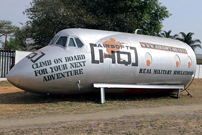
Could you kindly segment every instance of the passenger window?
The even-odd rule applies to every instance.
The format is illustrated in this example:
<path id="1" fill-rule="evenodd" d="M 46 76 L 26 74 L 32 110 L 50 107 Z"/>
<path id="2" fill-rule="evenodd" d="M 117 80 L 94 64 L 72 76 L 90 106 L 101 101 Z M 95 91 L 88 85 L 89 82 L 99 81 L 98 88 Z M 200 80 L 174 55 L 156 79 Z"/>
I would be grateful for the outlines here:
<path id="1" fill-rule="evenodd" d="M 80 48 L 84 45 L 80 40 L 79 38 L 75 38 L 75 40 L 77 44 L 78 47 Z"/>
<path id="2" fill-rule="evenodd" d="M 58 45 L 62 45 L 64 48 L 66 45 L 67 37 L 61 36 L 57 42 L 56 44 Z"/>
<path id="3" fill-rule="evenodd" d="M 74 47 L 76 46 L 74 42 L 73 38 L 70 38 L 69 45 L 67 46 Z"/>

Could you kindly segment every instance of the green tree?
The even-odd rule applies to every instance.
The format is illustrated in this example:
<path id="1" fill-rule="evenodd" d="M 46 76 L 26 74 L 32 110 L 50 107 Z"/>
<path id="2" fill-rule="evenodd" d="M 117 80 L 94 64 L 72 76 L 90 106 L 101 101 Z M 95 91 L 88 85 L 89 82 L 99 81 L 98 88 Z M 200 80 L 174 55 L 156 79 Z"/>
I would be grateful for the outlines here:
<path id="1" fill-rule="evenodd" d="M 164 31 L 160 33 L 160 36 L 166 38 L 170 38 L 175 39 L 179 37 L 179 35 L 178 34 L 172 35 L 171 34 L 172 31 L 170 30 L 168 31 Z"/>
<path id="2" fill-rule="evenodd" d="M 27 15 L 30 20 L 28 23 L 31 27 L 32 36 L 36 43 L 38 48 L 42 47 L 48 44 L 53 36 L 59 31 L 66 28 L 84 28 L 97 29 L 118 31 L 134 33 L 136 29 L 142 29 L 141 33 L 144 34 L 154 35 L 160 32 L 162 27 L 162 21 L 166 18 L 170 16 L 169 12 L 168 12 L 166 7 L 162 6 L 157 0 L 144 0 L 146 1 L 138 0 L 134 1 L 128 0 L 73 0 L 33 0 L 30 8 L 26 9 L 24 13 Z"/>
<path id="3" fill-rule="evenodd" d="M 6 41 L 5 42 L 7 41 L 7 35 L 8 35 L 15 32 L 17 28 L 16 26 L 12 25 L 12 22 L 10 21 L 4 20 L 0 20 L 0 37 L 5 36 L 6 37 Z"/>
<path id="4" fill-rule="evenodd" d="M 144 34 L 151 35 L 155 35 L 155 34 L 160 32 L 162 27 L 162 23 L 161 22 L 166 18 L 170 16 L 169 12 L 168 12 L 166 7 L 162 6 L 161 5 L 158 1 L 159 0 L 144 0 L 146 1 L 138 0 L 134 1 L 128 0 L 94 0 L 92 3 L 87 0 L 89 3 L 84 4 L 89 6 L 88 11 L 97 18 L 95 26 L 92 28 L 101 29 L 119 31 L 125 32 L 134 33 L 136 29 L 142 29 L 141 33 Z"/>
<path id="5" fill-rule="evenodd" d="M 191 37 L 195 34 L 191 32 L 190 32 L 186 34 L 184 32 L 180 32 L 181 38 L 176 38 L 179 40 L 188 44 L 193 50 L 197 47 L 200 47 L 201 49 L 201 44 L 200 46 L 201 42 L 199 39 L 194 39 Z"/>
<path id="6" fill-rule="evenodd" d="M 29 31 L 30 27 L 29 26 L 25 26 L 20 29 L 19 27 L 16 27 L 14 32 L 13 33 L 12 38 L 8 38 L 10 39 L 7 41 L 6 49 L 17 50 L 27 50 L 27 47 L 25 41 L 27 37 L 30 37 L 30 33 Z M 5 48 L 5 43 L 2 44 L 3 48 Z"/>
<path id="7" fill-rule="evenodd" d="M 14 35 L 16 39 L 20 41 L 20 44 L 19 45 L 21 46 L 17 47 L 23 50 L 27 50 L 26 39 L 27 38 L 31 38 L 31 34 L 32 35 L 30 31 L 31 31 L 31 27 L 27 26 L 23 26 L 22 28 L 18 28 L 15 32 Z"/>
<path id="8" fill-rule="evenodd" d="M 25 14 L 27 15 L 30 20 L 30 21 L 26 23 L 31 26 L 30 32 L 32 33 L 31 37 L 35 40 L 35 44 L 38 45 L 33 49 L 38 49 L 48 44 L 54 35 L 59 31 L 66 28 L 79 28 L 77 27 L 83 28 L 87 25 L 85 24 L 89 24 L 93 21 L 92 17 L 87 14 L 85 5 L 82 5 L 82 1 L 80 0 L 70 1 L 72 0 L 34 0 L 31 4 L 31 8 L 26 9 L 24 13 Z"/>
<path id="9" fill-rule="evenodd" d="M 25 50 L 27 49 L 23 47 L 22 44 L 21 40 L 17 38 L 9 38 L 9 41 L 7 41 L 7 47 L 5 48 L 12 50 Z M 3 44 L 3 47 L 5 47 L 5 44 Z"/>
<path id="10" fill-rule="evenodd" d="M 15 31 L 17 27 L 11 24 L 13 23 L 10 21 L 4 20 L 0 20 L 0 37 L 6 35 L 6 34 L 10 34 L 14 32 Z"/>

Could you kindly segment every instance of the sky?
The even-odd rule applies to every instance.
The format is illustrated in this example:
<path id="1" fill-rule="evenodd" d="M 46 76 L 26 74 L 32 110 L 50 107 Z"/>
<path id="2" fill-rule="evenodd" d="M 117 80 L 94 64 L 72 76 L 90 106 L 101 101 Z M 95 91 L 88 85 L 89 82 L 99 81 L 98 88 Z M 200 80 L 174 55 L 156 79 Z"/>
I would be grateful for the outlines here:
<path id="1" fill-rule="evenodd" d="M 178 32 L 183 32 L 187 33 L 189 32 L 193 32 L 194 34 L 193 38 L 196 39 L 200 39 L 202 42 L 202 15 L 201 17 L 202 10 L 201 6 L 202 4 L 202 0 L 159 0 L 162 6 L 166 6 L 168 11 L 172 14 L 171 16 L 163 21 L 163 26 L 165 26 L 161 29 L 167 31 L 172 30 L 172 31 L 171 35 L 178 34 L 180 33 Z M 22 26 L 20 22 L 24 24 L 28 19 L 22 12 L 27 8 L 30 7 L 30 2 L 33 0 L 0 0 L 0 20 L 9 20 L 13 23 L 12 24 L 20 27 Z M 202 50 L 198 49 L 197 51 L 196 49 L 196 53 L 202 53 Z"/>
<path id="2" fill-rule="evenodd" d="M 29 7 L 30 7 L 30 2 L 32 2 L 32 0 L 0 0 L 0 20 L 8 20 L 12 22 L 12 25 L 19 26 L 17 27 L 21 27 L 23 26 L 19 23 L 21 23 L 25 24 L 28 19 L 22 12 Z M 5 41 L 5 37 L 2 37 L 1 40 L 2 41 L 4 42 Z M 0 49 L 2 46 L 0 42 L 0 44 Z"/>
<path id="3" fill-rule="evenodd" d="M 201 5 L 202 7 L 202 0 L 159 0 L 162 6 L 166 6 L 168 11 L 172 14 L 171 16 L 163 21 L 163 26 L 165 26 L 161 29 L 167 31 L 172 30 L 171 35 L 178 34 L 181 32 L 185 32 L 186 34 L 190 32 L 193 32 L 194 34 L 193 39 L 198 39 L 202 41 L 202 15 L 201 17 L 202 10 Z M 200 49 L 198 48 L 195 52 L 198 54 L 202 54 L 202 49 Z"/>
<path id="4" fill-rule="evenodd" d="M 0 0 L 0 20 L 9 20 L 13 23 L 12 24 L 20 27 L 22 26 L 19 22 L 25 23 L 28 19 L 26 16 L 25 14 L 24 16 L 22 12 L 25 11 L 26 8 L 30 7 L 30 2 L 32 2 L 32 0 Z"/>

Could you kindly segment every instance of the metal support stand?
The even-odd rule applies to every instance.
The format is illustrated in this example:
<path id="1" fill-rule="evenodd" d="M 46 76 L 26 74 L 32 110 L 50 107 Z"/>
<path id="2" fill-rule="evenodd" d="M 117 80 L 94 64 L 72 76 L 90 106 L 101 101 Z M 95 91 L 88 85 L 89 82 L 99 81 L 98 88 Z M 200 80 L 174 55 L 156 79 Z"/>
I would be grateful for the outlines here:
<path id="1" fill-rule="evenodd" d="M 118 88 L 116 89 L 120 88 L 129 89 L 131 88 L 136 89 L 170 89 L 179 90 L 178 93 L 177 97 L 179 97 L 181 93 L 181 90 L 184 89 L 184 85 L 138 85 L 134 84 L 136 85 L 130 84 L 116 84 L 100 83 L 95 83 L 93 84 L 94 88 L 98 88 L 100 89 L 101 99 L 101 104 L 104 104 L 105 102 L 105 88 L 109 89 L 110 88 L 116 88 L 114 89 Z"/>
<path id="2" fill-rule="evenodd" d="M 181 94 L 181 89 L 179 89 L 177 94 L 177 98 L 179 98 Z"/>
<path id="3" fill-rule="evenodd" d="M 192 95 L 189 91 L 185 89 L 185 90 L 188 94 L 189 95 L 192 97 L 194 97 Z"/>
<path id="4" fill-rule="evenodd" d="M 104 87 L 102 87 L 100 88 L 101 96 L 101 104 L 104 104 L 105 102 L 105 91 Z"/>

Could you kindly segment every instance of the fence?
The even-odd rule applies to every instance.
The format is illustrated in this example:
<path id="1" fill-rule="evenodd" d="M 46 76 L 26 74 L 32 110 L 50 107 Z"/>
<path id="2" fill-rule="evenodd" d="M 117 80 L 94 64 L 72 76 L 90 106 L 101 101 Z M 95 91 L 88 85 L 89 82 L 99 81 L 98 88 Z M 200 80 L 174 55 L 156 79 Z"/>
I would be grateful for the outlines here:
<path id="1" fill-rule="evenodd" d="M 196 70 L 195 78 L 199 79 L 202 78 L 202 65 L 197 65 Z"/>
<path id="2" fill-rule="evenodd" d="M 15 62 L 15 51 L 7 50 L 0 50 L 0 78 L 5 78 L 5 77 L 10 69 L 14 66 Z"/>

